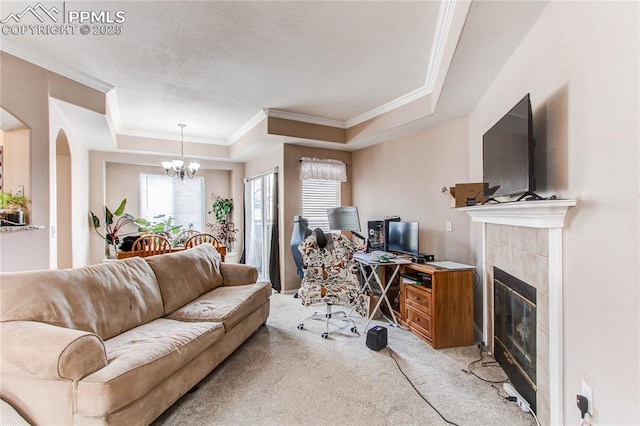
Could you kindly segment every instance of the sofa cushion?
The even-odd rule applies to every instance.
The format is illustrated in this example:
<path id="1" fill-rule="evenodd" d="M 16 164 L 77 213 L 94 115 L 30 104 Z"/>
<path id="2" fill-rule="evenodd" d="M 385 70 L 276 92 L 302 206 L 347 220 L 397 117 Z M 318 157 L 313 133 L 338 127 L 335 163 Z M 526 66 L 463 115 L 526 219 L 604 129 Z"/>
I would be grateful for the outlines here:
<path id="1" fill-rule="evenodd" d="M 104 342 L 107 354 L 107 366 L 78 382 L 78 410 L 82 415 L 98 417 L 104 416 L 126 405 L 148 393 L 153 388 L 217 341 L 224 335 L 224 328 L 221 323 L 206 322 L 188 323 L 161 318 L 128 331 Z"/>
<path id="2" fill-rule="evenodd" d="M 96 334 L 105 340 L 162 316 L 164 312 L 160 291 L 153 271 L 142 258 L 132 258 L 121 261 L 64 270 L 27 271 L 1 274 L 0 317 L 0 321 L 29 320 L 42 322 L 58 326 L 91 332 Z"/>
<path id="3" fill-rule="evenodd" d="M 269 299 L 272 291 L 269 282 L 259 282 L 254 284 L 229 287 L 225 286 L 214 289 L 170 314 L 168 318 L 181 321 L 208 321 L 223 322 L 226 332 L 230 330 Z"/>
<path id="4" fill-rule="evenodd" d="M 212 244 L 206 243 L 184 251 L 147 257 L 145 259 L 154 271 L 160 288 L 164 305 L 164 314 L 170 313 L 203 294 L 223 285 L 223 280 L 220 270 L 221 256 Z"/>

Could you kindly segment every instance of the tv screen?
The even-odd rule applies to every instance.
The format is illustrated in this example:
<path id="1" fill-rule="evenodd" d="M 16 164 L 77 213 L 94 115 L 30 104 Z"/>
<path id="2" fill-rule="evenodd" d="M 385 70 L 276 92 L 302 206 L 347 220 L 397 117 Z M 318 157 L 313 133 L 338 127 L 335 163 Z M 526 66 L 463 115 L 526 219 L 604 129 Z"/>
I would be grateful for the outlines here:
<path id="1" fill-rule="evenodd" d="M 488 188 L 497 188 L 491 197 L 524 194 L 534 195 L 535 187 L 533 156 L 534 145 L 531 103 L 529 93 L 523 98 L 514 107 L 483 135 L 483 180 Z"/>
<path id="2" fill-rule="evenodd" d="M 414 254 L 419 254 L 419 226 L 418 222 L 407 222 L 398 221 L 394 222 L 389 222 L 388 247 L 388 251 L 407 253 Z"/>

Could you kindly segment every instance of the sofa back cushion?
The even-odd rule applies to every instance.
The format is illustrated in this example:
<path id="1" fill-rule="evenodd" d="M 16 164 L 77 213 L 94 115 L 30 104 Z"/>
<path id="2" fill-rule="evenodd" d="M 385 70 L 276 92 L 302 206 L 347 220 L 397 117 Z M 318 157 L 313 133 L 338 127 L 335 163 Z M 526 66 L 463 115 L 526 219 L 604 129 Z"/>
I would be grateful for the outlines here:
<path id="1" fill-rule="evenodd" d="M 223 285 L 223 280 L 220 270 L 221 256 L 212 244 L 206 243 L 184 251 L 147 257 L 145 259 L 154 271 L 161 291 L 165 314 L 169 314 L 205 293 Z"/>
<path id="2" fill-rule="evenodd" d="M 0 275 L 0 321 L 29 320 L 42 322 L 58 326 L 92 332 L 106 340 L 130 329 L 163 316 L 163 307 L 161 295 L 154 273 L 146 262 L 141 258 L 133 258 L 120 261 L 65 270 L 50 270 L 4 273 Z"/>

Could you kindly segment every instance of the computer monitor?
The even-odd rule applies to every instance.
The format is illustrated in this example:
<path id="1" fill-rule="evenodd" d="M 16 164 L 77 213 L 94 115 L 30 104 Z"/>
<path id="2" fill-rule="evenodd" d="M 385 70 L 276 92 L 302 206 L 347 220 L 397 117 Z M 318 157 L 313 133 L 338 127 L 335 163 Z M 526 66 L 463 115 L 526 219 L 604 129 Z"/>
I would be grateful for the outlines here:
<path id="1" fill-rule="evenodd" d="M 327 209 L 327 213 L 330 230 L 343 230 L 350 231 L 359 238 L 365 240 L 359 233 L 361 231 L 359 217 L 357 207 L 353 206 L 341 206 L 339 207 L 331 208 Z"/>
<path id="2" fill-rule="evenodd" d="M 397 221 L 388 223 L 389 228 L 388 241 L 388 251 L 415 254 L 419 254 L 419 226 L 418 222 L 407 222 Z"/>

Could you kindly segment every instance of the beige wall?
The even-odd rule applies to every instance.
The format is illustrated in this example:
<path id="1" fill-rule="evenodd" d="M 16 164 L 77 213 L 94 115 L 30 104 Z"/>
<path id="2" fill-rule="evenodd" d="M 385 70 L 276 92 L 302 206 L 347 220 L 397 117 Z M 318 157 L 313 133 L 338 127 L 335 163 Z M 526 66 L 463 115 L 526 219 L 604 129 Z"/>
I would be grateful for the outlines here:
<path id="1" fill-rule="evenodd" d="M 640 417 L 640 347 L 639 194 L 639 61 L 639 2 L 551 2 L 474 110 L 469 119 L 470 170 L 472 179 L 481 178 L 482 134 L 527 92 L 531 92 L 537 140 L 545 146 L 548 165 L 545 184 L 538 193 L 578 199 L 578 205 L 569 211 L 564 232 L 564 408 L 566 424 L 578 424 L 580 419 L 575 403 L 575 395 L 580 392 L 583 378 L 593 388 L 595 412 L 592 424 L 637 424 Z M 479 225 L 473 224 L 473 241 L 478 241 Z M 481 252 L 477 242 L 474 251 Z"/>
<path id="2" fill-rule="evenodd" d="M 405 221 L 418 221 L 420 228 L 420 251 L 433 254 L 438 258 L 461 262 L 471 262 L 468 239 L 470 219 L 467 215 L 450 208 L 449 199 L 439 191 L 444 186 L 451 186 L 458 182 L 468 182 L 467 121 L 463 118 L 440 124 L 424 131 L 364 149 L 353 153 L 353 177 L 354 204 L 358 206 L 362 227 L 365 228 L 369 220 L 379 220 L 387 216 L 396 215 Z M 446 222 L 452 222 L 452 232 L 446 232 Z"/>
<path id="3" fill-rule="evenodd" d="M 49 267 L 50 230 L 49 225 L 49 144 L 47 98 L 47 71 L 4 53 L 0 53 L 2 68 L 0 75 L 0 106 L 22 122 L 31 130 L 31 144 L 30 151 L 32 176 L 31 177 L 31 224 L 46 225 L 46 230 L 39 231 L 12 233 L 1 233 L 0 238 L 0 270 L 7 271 L 38 269 L 45 269 Z M 26 252 L 30 253 L 29 257 L 23 256 Z"/>
<path id="4" fill-rule="evenodd" d="M 50 134 L 52 151 L 50 184 L 52 197 L 51 208 L 51 223 L 55 230 L 52 237 L 55 245 L 51 248 L 51 267 L 66 267 L 70 264 L 74 267 L 87 265 L 89 260 L 89 243 L 90 229 L 88 225 L 89 187 L 89 176 L 88 151 L 83 140 L 75 133 L 73 127 L 60 112 L 54 103 L 50 102 L 50 112 L 49 116 Z M 62 179 L 67 182 L 67 188 L 59 188 L 56 182 Z M 71 246 L 71 253 L 58 253 L 58 247 L 67 249 Z M 57 176 L 61 172 L 63 176 Z M 57 143 L 60 138 L 61 143 Z"/>
<path id="5" fill-rule="evenodd" d="M 448 187 L 458 183 L 469 182 L 468 135 L 467 118 L 462 118 L 439 124 L 423 131 L 364 149 L 353 153 L 353 203 L 358 206 L 362 228 L 366 233 L 367 222 L 394 215 L 400 216 L 402 220 L 419 222 L 420 234 L 419 244 L 421 252 L 434 254 L 437 259 L 475 264 L 475 255 L 470 251 L 469 241 L 470 217 L 450 207 L 449 199 L 439 191 L 444 186 Z M 482 289 L 477 287 L 474 298 L 474 315 L 476 326 L 476 334 L 480 334 L 482 319 Z M 446 232 L 446 222 L 452 222 L 452 232 Z"/>
<path id="6" fill-rule="evenodd" d="M 0 58 L 2 69 L 0 76 L 0 106 L 23 123 L 30 131 L 30 193 L 31 197 L 30 222 L 37 225 L 44 225 L 45 229 L 40 231 L 5 233 L 0 234 L 0 271 L 43 269 L 57 266 L 57 243 L 54 231 L 56 217 L 55 180 L 55 138 L 59 129 L 65 126 L 50 106 L 50 95 L 94 111 L 104 113 L 105 94 L 45 70 L 2 51 Z M 87 161 L 86 154 L 74 157 L 74 145 L 81 152 L 81 141 L 76 139 L 72 142 L 70 137 L 72 148 L 72 166 L 73 180 L 78 176 L 85 176 L 84 182 L 79 182 L 80 187 L 87 188 Z M 77 213 L 83 208 L 83 201 L 78 200 L 71 213 L 74 218 L 74 223 L 81 223 Z M 82 264 L 82 257 L 87 257 L 87 250 L 80 247 L 76 265 L 76 253 L 74 253 L 74 266 Z M 87 196 L 86 189 L 77 193 L 78 197 Z M 84 209 L 82 221 L 86 222 L 86 209 Z M 87 234 L 85 229 L 84 245 L 86 249 Z M 67 135 L 73 134 L 70 128 L 66 128 Z M 74 239 L 83 237 L 74 234 Z"/>

